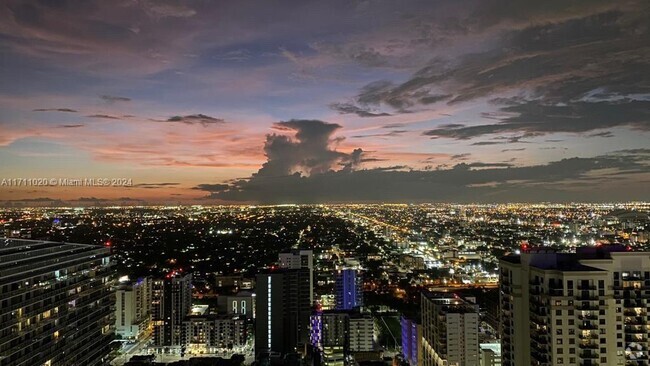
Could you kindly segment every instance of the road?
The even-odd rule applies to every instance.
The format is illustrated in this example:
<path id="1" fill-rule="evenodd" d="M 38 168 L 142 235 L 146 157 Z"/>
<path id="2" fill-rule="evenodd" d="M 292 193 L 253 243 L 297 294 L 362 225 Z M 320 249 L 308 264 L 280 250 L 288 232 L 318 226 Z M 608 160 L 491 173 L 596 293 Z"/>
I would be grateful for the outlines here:
<path id="1" fill-rule="evenodd" d="M 151 338 L 151 332 L 144 337 L 138 341 L 133 343 L 129 343 L 123 344 L 121 351 L 121 355 L 111 362 L 113 366 L 121 366 L 127 362 L 128 362 L 131 357 L 138 354 L 144 349 Z"/>

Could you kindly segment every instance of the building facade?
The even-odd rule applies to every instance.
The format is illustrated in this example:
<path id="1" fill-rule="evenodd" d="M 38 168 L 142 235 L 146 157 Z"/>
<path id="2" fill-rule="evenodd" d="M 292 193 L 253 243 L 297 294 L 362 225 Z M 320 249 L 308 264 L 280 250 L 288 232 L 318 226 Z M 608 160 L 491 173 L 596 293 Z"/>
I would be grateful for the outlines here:
<path id="1" fill-rule="evenodd" d="M 294 250 L 290 252 L 280 253 L 278 257 L 278 263 L 281 268 L 292 269 L 308 269 L 310 276 L 309 280 L 310 292 L 310 296 L 309 300 L 312 305 L 314 301 L 313 292 L 314 275 L 313 277 L 313 250 Z"/>
<path id="2" fill-rule="evenodd" d="M 622 246 L 605 245 L 596 247 L 579 248 L 576 253 L 559 253 L 547 248 L 528 249 L 517 256 L 513 255 L 502 258 L 500 262 L 501 331 L 502 335 L 502 364 L 506 366 L 523 365 L 649 365 L 648 337 L 650 333 L 648 311 L 650 295 L 650 252 L 633 252 Z"/>
<path id="3" fill-rule="evenodd" d="M 116 292 L 115 315 L 115 331 L 118 336 L 124 339 L 136 339 L 143 335 L 149 330 L 151 318 L 152 292 L 152 280 L 149 276 L 133 281 L 123 282 L 119 284 Z"/>
<path id="4" fill-rule="evenodd" d="M 480 366 L 501 366 L 501 347 L 500 343 L 481 343 L 480 346 Z"/>
<path id="5" fill-rule="evenodd" d="M 251 319 L 255 317 L 255 295 L 248 291 L 241 291 L 234 295 L 227 295 L 219 296 L 218 301 L 218 311 L 221 313 L 239 316 L 241 315 Z"/>
<path id="6" fill-rule="evenodd" d="M 180 347 L 183 343 L 182 337 L 183 323 L 185 317 L 190 314 L 191 306 L 191 274 L 183 274 L 179 272 L 172 272 L 163 279 L 157 279 L 153 281 L 152 307 L 153 337 L 154 345 L 159 348 L 172 347 Z"/>
<path id="7" fill-rule="evenodd" d="M 363 293 L 362 289 L 363 283 L 361 270 L 347 268 L 336 271 L 336 278 L 335 286 L 336 290 L 336 309 L 341 310 L 351 310 L 355 308 L 363 306 Z"/>
<path id="8" fill-rule="evenodd" d="M 255 343 L 256 356 L 265 353 L 284 354 L 298 352 L 304 352 L 306 346 L 309 342 L 309 324 L 312 307 L 311 294 L 312 294 L 311 279 L 312 271 L 306 268 L 298 269 L 283 269 L 267 270 L 257 275 L 256 282 L 257 286 L 256 290 L 255 305 L 256 312 Z"/>
<path id="9" fill-rule="evenodd" d="M 318 354 L 319 364 L 333 366 L 352 365 L 355 353 L 374 351 L 375 347 L 377 331 L 373 318 L 370 314 L 362 314 L 357 311 L 330 310 L 328 311 L 317 311 L 311 317 L 311 333 L 310 338 L 311 344 Z"/>
<path id="10" fill-rule="evenodd" d="M 438 294 L 425 291 L 421 296 L 422 332 L 422 365 L 427 366 L 479 366 L 479 344 L 478 340 L 479 318 L 479 306 L 469 299 L 465 299 L 445 293 Z"/>
<path id="11" fill-rule="evenodd" d="M 402 354 L 410 366 L 421 366 L 422 362 L 422 357 L 421 352 L 422 346 L 421 342 L 422 334 L 422 325 L 413 319 L 410 319 L 402 316 L 400 320 L 401 328 Z"/>
<path id="12" fill-rule="evenodd" d="M 186 348 L 190 354 L 210 353 L 214 353 L 237 347 L 242 347 L 246 345 L 248 336 L 246 319 L 244 316 L 220 315 L 214 315 L 195 315 L 187 316 L 183 323 L 183 339 L 182 343 Z"/>
<path id="13" fill-rule="evenodd" d="M 378 332 L 377 326 L 372 316 L 369 314 L 355 312 L 350 314 L 350 332 L 349 330 L 350 344 L 350 353 L 361 352 L 370 352 L 375 350 Z"/>
<path id="14" fill-rule="evenodd" d="M 0 366 L 63 365 L 103 365 L 109 362 L 110 343 L 114 337 L 114 314 L 112 307 L 116 301 L 113 289 L 114 271 L 110 259 L 110 248 L 91 245 L 24 240 L 0 239 Z"/>

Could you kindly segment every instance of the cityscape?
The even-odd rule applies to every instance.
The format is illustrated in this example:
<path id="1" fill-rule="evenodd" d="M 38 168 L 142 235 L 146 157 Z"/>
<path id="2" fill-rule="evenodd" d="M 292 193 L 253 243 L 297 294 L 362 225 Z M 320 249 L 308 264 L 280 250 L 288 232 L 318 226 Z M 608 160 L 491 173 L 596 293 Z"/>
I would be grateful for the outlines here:
<path id="1" fill-rule="evenodd" d="M 2 239 L 3 321 L 6 327 L 2 364 L 89 364 L 93 362 L 116 365 L 189 364 L 330 365 L 515 365 L 524 363 L 645 365 L 648 361 L 650 240 L 650 202 L 618 204 L 501 204 L 479 205 L 435 204 L 369 204 L 249 206 L 76 207 L 3 209 L 0 216 L 6 239 Z M 98 332 L 93 344 L 75 339 Z M 95 356 L 82 347 L 93 347 Z M 58 352 L 57 343 L 68 352 Z"/>
<path id="2" fill-rule="evenodd" d="M 0 366 L 650 366 L 650 5 L 645 0 L 5 0 L 0 1 Z"/>

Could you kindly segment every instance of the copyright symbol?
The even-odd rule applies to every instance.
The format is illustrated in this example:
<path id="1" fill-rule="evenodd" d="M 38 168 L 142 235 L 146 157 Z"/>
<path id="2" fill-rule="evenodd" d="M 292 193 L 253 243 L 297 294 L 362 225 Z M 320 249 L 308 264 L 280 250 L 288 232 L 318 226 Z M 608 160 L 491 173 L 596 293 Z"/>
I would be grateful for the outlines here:
<path id="1" fill-rule="evenodd" d="M 53 178 L 49 179 L 49 185 L 51 186 L 55 186 L 57 185 L 57 181 L 56 178 Z"/>

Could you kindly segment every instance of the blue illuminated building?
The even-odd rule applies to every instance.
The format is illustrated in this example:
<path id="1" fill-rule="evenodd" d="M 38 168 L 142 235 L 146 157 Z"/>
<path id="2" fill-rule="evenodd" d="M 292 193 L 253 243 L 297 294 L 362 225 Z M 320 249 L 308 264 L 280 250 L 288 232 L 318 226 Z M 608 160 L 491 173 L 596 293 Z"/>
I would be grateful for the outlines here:
<path id="1" fill-rule="evenodd" d="M 336 309 L 341 310 L 351 310 L 363 306 L 362 280 L 362 276 L 360 271 L 356 269 L 341 269 L 336 274 Z"/>

